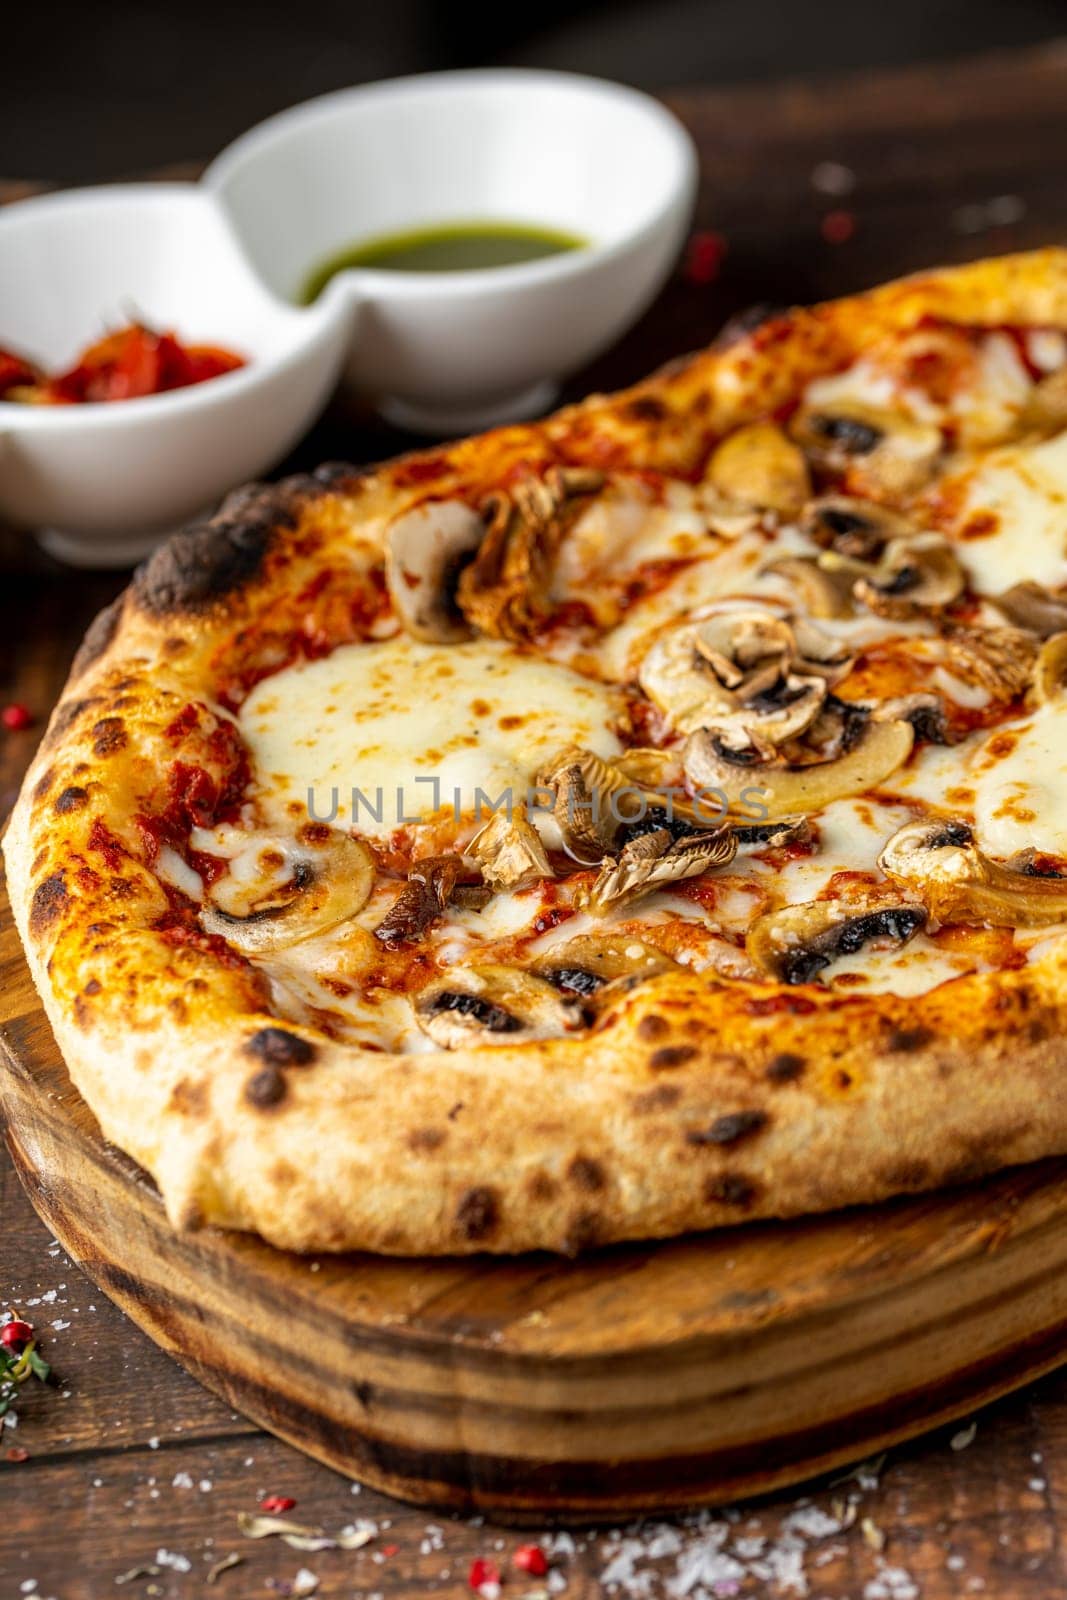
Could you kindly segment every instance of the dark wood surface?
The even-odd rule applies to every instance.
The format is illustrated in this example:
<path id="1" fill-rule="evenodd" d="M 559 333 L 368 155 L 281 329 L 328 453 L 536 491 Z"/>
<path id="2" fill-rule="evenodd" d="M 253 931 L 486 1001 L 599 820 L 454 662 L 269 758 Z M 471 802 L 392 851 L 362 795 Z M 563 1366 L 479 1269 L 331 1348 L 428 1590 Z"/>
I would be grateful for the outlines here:
<path id="1" fill-rule="evenodd" d="M 0 1300 L 22 1308 L 42 1329 L 61 1384 L 26 1394 L 20 1425 L 0 1438 L 0 1596 L 23 1593 L 68 1600 L 114 1594 L 282 1594 L 302 1567 L 317 1575 L 320 1595 L 465 1593 L 471 1559 L 483 1555 L 505 1567 L 505 1597 L 544 1589 L 546 1580 L 506 1573 L 508 1554 L 528 1537 L 406 1510 L 367 1491 L 354 1497 L 347 1482 L 242 1422 L 172 1365 L 82 1278 L 36 1221 L 6 1164 L 0 1171 Z M 623 383 L 670 355 L 705 341 L 729 313 L 755 301 L 779 302 L 844 292 L 922 265 L 1067 238 L 1067 188 L 1061 168 L 1067 123 L 1067 49 L 1047 49 L 1035 55 L 910 71 L 861 81 L 678 95 L 674 101 L 700 143 L 705 175 L 697 226 L 721 232 L 728 249 L 718 281 L 698 286 L 678 275 L 642 325 L 574 389 Z M 608 1591 L 613 1581 L 644 1595 L 783 1594 L 900 1600 L 979 1593 L 1011 1600 L 1067 1595 L 1060 1508 L 1067 1489 L 1067 1378 L 1053 1376 L 982 1414 L 975 1437 L 957 1427 L 893 1453 L 877 1472 L 813 1489 L 806 1505 L 794 1494 L 650 1531 L 557 1539 L 551 1590 L 581 1596 Z M 22 700 L 44 717 L 84 623 L 118 586 L 115 578 L 64 574 L 12 538 L 0 571 L 0 698 Z M 307 1553 L 241 1538 L 235 1513 L 253 1508 L 261 1491 L 297 1497 L 295 1517 L 333 1529 L 359 1515 L 377 1521 L 379 1536 L 362 1551 Z M 329 455 L 367 459 L 407 441 L 332 419 L 300 451 L 301 463 Z M 1 735 L 0 804 L 8 804 L 36 738 L 34 732 Z M 823 237 L 822 220 L 841 209 L 855 222 L 851 239 L 835 244 Z M 235 1549 L 247 1562 L 205 1583 L 212 1562 Z M 856 180 L 846 196 L 824 192 L 843 173 L 818 167 L 842 163 Z M 146 1563 L 161 1568 L 115 1589 L 115 1577 Z M 25 1462 L 6 1461 L 12 1443 L 30 1452 Z M 314 1349 L 298 1348 L 293 1361 L 314 1361 Z"/>

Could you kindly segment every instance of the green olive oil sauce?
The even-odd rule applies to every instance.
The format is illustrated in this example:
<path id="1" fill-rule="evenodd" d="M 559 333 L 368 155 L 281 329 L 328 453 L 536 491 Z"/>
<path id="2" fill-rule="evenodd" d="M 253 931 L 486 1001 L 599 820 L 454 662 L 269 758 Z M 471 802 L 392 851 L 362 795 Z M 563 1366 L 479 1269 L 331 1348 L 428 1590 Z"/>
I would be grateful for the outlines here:
<path id="1" fill-rule="evenodd" d="M 485 221 L 443 224 L 380 236 L 346 247 L 319 264 L 308 275 L 299 297 L 301 304 L 311 304 L 336 274 L 350 268 L 413 272 L 467 271 L 520 264 L 583 248 L 590 242 L 585 238 L 559 230 L 523 224 Z"/>

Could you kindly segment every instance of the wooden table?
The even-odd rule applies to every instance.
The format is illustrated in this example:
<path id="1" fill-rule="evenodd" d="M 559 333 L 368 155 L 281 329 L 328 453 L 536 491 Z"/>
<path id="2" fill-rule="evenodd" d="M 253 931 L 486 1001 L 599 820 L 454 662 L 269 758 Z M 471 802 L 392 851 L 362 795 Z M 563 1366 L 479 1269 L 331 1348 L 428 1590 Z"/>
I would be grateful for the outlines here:
<path id="1" fill-rule="evenodd" d="M 547 1579 L 510 1570 L 511 1553 L 534 1536 L 417 1513 L 350 1484 L 248 1425 L 197 1386 L 121 1317 L 49 1240 L 0 1154 L 0 1307 L 17 1306 L 37 1324 L 60 1380 L 56 1387 L 27 1386 L 17 1430 L 0 1429 L 0 1596 L 92 1600 L 108 1595 L 179 1597 L 304 1593 L 332 1596 L 467 1596 L 470 1563 L 482 1556 L 504 1572 L 503 1600 L 538 1595 L 632 1594 L 639 1600 L 708 1600 L 731 1594 L 905 1600 L 978 1594 L 997 1600 L 1045 1600 L 1067 1594 L 1067 1555 L 1062 1546 L 1067 1490 L 1067 1372 L 986 1411 L 976 1424 L 931 1437 L 845 1479 L 737 1509 L 635 1530 L 543 1537 L 553 1565 Z M 751 304 L 832 296 L 926 264 L 1067 239 L 1067 49 L 1066 45 L 1025 54 L 840 81 L 709 92 L 692 90 L 670 97 L 699 142 L 704 168 L 697 226 L 720 234 L 727 249 L 716 281 L 699 284 L 679 273 L 639 328 L 572 387 L 574 393 L 629 381 L 665 358 L 707 340 L 728 315 Z M 0 734 L 0 815 L 6 812 L 86 620 L 120 587 L 117 576 L 66 573 L 13 537 L 0 548 L 0 700 L 25 701 L 38 719 L 32 731 Z M 268 1493 L 294 1497 L 296 1519 L 334 1530 L 359 1518 L 373 1521 L 377 1536 L 360 1551 L 299 1552 L 273 1539 L 252 1543 L 240 1534 L 235 1517 Z M 367 460 L 408 442 L 373 426 L 358 432 L 336 417 L 321 424 L 292 463 L 303 466 L 328 456 Z M 212 1566 L 233 1551 L 245 1560 L 209 1581 Z"/>

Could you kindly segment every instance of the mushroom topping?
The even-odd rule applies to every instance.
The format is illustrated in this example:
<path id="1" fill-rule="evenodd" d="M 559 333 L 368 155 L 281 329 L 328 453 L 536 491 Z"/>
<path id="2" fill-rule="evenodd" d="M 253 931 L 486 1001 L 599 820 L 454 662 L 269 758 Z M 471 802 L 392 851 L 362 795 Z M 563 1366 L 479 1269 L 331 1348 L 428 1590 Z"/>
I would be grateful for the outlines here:
<path id="1" fill-rule="evenodd" d="M 913 536 L 917 530 L 906 518 L 888 508 L 869 501 L 843 496 L 823 496 L 809 503 L 802 525 L 813 541 L 823 548 L 862 562 L 877 563 L 889 540 Z"/>
<path id="2" fill-rule="evenodd" d="M 731 822 L 732 829 L 739 851 L 750 853 L 778 848 L 789 844 L 806 842 L 812 837 L 812 824 L 806 816 L 800 815 L 750 823 Z"/>
<path id="3" fill-rule="evenodd" d="M 775 423 L 759 422 L 739 428 L 725 438 L 713 452 L 706 470 L 706 479 L 725 500 L 740 506 L 772 511 L 788 517 L 799 514 L 811 493 L 810 475 L 803 454 Z"/>
<path id="4" fill-rule="evenodd" d="M 878 615 L 896 619 L 913 617 L 925 610 L 943 608 L 959 597 L 966 585 L 965 575 L 951 547 L 940 536 L 932 534 L 914 534 L 888 541 L 876 563 L 861 560 L 834 549 L 825 551 L 818 559 L 818 564 L 824 571 L 852 578 L 852 593 L 856 599 Z"/>
<path id="5" fill-rule="evenodd" d="M 963 677 L 982 686 L 997 700 L 1008 701 L 1022 693 L 1029 683 L 1038 651 L 1038 644 L 1033 634 L 1021 629 L 955 627 L 942 635 L 942 648 L 953 667 Z"/>
<path id="6" fill-rule="evenodd" d="M 992 604 L 1007 617 L 1008 621 L 1017 627 L 1031 632 L 1043 639 L 1067 630 L 1067 598 L 1055 595 L 1038 583 L 1027 580 L 1019 583 L 992 600 Z"/>
<path id="7" fill-rule="evenodd" d="M 460 500 L 426 501 L 396 518 L 386 531 L 386 579 L 393 605 L 406 631 L 419 640 L 435 643 L 454 643 L 469 637 L 470 630 L 456 602 L 456 590 L 463 567 L 472 557 L 486 535 L 485 523 L 473 509 Z"/>
<path id="8" fill-rule="evenodd" d="M 829 407 L 802 407 L 793 417 L 789 430 L 818 470 L 836 475 L 848 473 L 849 478 L 872 493 L 893 496 L 916 492 L 930 477 L 943 444 L 940 429 L 882 409 L 842 400 Z"/>
<path id="9" fill-rule="evenodd" d="M 671 883 L 691 878 L 730 861 L 736 853 L 737 843 L 731 827 L 723 826 L 714 831 L 694 832 L 675 838 L 669 827 L 661 827 L 629 839 L 617 856 L 604 861 L 597 878 L 584 897 L 584 903 L 592 914 L 599 915 L 636 900 Z"/>
<path id="10" fill-rule="evenodd" d="M 555 792 L 553 813 L 566 850 L 576 861 L 586 865 L 598 863 L 612 847 L 626 817 L 639 814 L 642 804 L 640 793 L 624 775 L 595 753 L 570 745 L 544 765 L 537 774 L 537 785 Z"/>
<path id="11" fill-rule="evenodd" d="M 480 868 L 460 854 L 447 854 L 418 861 L 410 869 L 407 883 L 374 931 L 374 936 L 383 944 L 391 947 L 418 939 L 450 903 L 479 909 L 488 900 L 489 891 L 482 886 Z"/>
<path id="12" fill-rule="evenodd" d="M 947 745 L 957 742 L 958 738 L 949 728 L 946 719 L 944 703 L 939 695 L 931 692 L 916 692 L 911 694 L 890 698 L 880 702 L 871 708 L 871 716 L 878 721 L 904 720 L 910 723 L 917 738 L 936 745 Z"/>
<path id="13" fill-rule="evenodd" d="M 543 978 L 503 964 L 454 969 L 419 993 L 412 1004 L 419 1027 L 441 1048 L 450 1049 L 487 1045 L 516 1044 L 561 1036 L 583 1026 L 585 1020 L 577 996 L 567 998 Z"/>
<path id="14" fill-rule="evenodd" d="M 829 683 L 837 681 L 848 669 L 852 660 L 838 642 L 829 639 L 808 622 L 792 623 L 767 611 L 726 611 L 699 622 L 673 629 L 659 637 L 642 662 L 638 676 L 641 687 L 680 734 L 714 726 L 727 743 L 740 749 L 752 744 L 760 753 L 802 733 L 817 716 Z"/>
<path id="15" fill-rule="evenodd" d="M 785 556 L 769 563 L 761 570 L 765 573 L 773 573 L 783 578 L 797 590 L 804 608 L 811 616 L 819 618 L 844 618 L 852 613 L 851 592 L 853 580 L 849 573 L 827 571 L 816 558 L 799 556 Z"/>
<path id="16" fill-rule="evenodd" d="M 746 796 L 758 791 L 772 818 L 818 811 L 837 799 L 860 794 L 879 785 L 906 760 L 914 741 L 914 730 L 908 721 L 879 721 L 865 714 L 862 708 L 853 708 L 859 714 L 850 719 L 838 718 L 840 736 L 832 743 L 833 757 L 806 765 L 762 764 L 742 760 L 722 745 L 711 731 L 703 730 L 691 734 L 684 749 L 685 770 L 696 792 L 712 792 L 732 809 L 743 806 Z"/>
<path id="17" fill-rule="evenodd" d="M 1067 880 L 1035 873 L 1032 856 L 1012 865 L 993 861 L 978 848 L 971 825 L 956 818 L 930 818 L 906 825 L 890 838 L 877 861 L 886 876 L 917 894 L 939 921 L 980 923 L 992 926 L 1019 927 L 1047 925 L 1067 920 Z"/>
<path id="18" fill-rule="evenodd" d="M 514 640 L 525 638 L 550 614 L 549 590 L 552 566 L 564 530 L 579 511 L 582 498 L 603 486 L 603 474 L 590 469 L 553 467 L 543 476 L 532 473 L 518 481 L 508 492 L 490 496 L 483 509 L 488 519 L 488 529 L 477 553 L 461 573 L 457 593 L 459 607 L 467 621 L 488 636 Z"/>
<path id="19" fill-rule="evenodd" d="M 210 888 L 211 901 L 201 912 L 201 925 L 208 934 L 218 935 L 247 956 L 269 953 L 313 937 L 358 914 L 370 896 L 375 872 L 373 856 L 363 843 L 333 830 L 320 845 L 313 842 L 261 849 L 254 873 L 225 876 Z M 278 879 L 279 867 L 285 870 L 285 879 Z"/>
<path id="20" fill-rule="evenodd" d="M 510 814 L 498 812 L 470 843 L 467 851 L 479 861 L 484 880 L 493 890 L 512 890 L 526 887 L 539 880 L 553 878 L 554 872 L 539 836 L 527 817 L 524 806 L 515 806 Z"/>
<path id="21" fill-rule="evenodd" d="M 533 963 L 532 970 L 563 993 L 587 999 L 602 992 L 608 986 L 629 986 L 678 968 L 678 963 L 661 951 L 637 939 L 625 935 L 615 938 L 605 935 L 596 936 L 585 935 L 574 938 L 541 956 Z"/>
<path id="22" fill-rule="evenodd" d="M 1040 649 L 1033 667 L 1032 693 L 1037 704 L 1042 705 L 1060 697 L 1067 682 L 1067 632 L 1061 632 L 1046 638 Z"/>
<path id="23" fill-rule="evenodd" d="M 759 918 L 749 930 L 745 946 L 749 956 L 764 974 L 787 985 L 811 983 L 835 960 L 853 954 L 875 940 L 881 945 L 903 945 L 927 922 L 927 910 L 921 905 L 905 902 L 898 897 L 886 902 L 820 901 L 787 906 Z"/>
<path id="24" fill-rule="evenodd" d="M 1023 429 L 1035 429 L 1045 433 L 1055 433 L 1067 426 L 1067 367 L 1061 367 L 1043 378 L 1032 389 L 1020 420 Z"/>

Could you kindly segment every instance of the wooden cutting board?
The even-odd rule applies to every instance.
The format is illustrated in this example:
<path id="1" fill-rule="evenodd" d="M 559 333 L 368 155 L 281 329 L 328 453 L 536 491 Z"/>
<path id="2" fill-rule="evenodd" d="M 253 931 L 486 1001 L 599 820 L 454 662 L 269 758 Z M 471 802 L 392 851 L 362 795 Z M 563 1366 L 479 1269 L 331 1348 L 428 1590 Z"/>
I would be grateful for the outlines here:
<path id="1" fill-rule="evenodd" d="M 589 1520 L 713 1503 L 773 1488 L 870 1453 L 965 1412 L 1058 1364 L 1067 1354 L 1067 1161 L 1045 1162 L 971 1187 L 809 1221 L 754 1225 L 664 1244 L 610 1249 L 571 1262 L 546 1256 L 413 1261 L 359 1256 L 300 1258 L 233 1232 L 171 1233 L 152 1180 L 102 1138 L 93 1116 L 72 1086 L 25 966 L 6 896 L 0 891 L 0 1097 L 11 1154 L 36 1211 L 93 1280 L 150 1336 L 238 1411 L 341 1472 L 408 1500 L 509 1518 Z"/>

